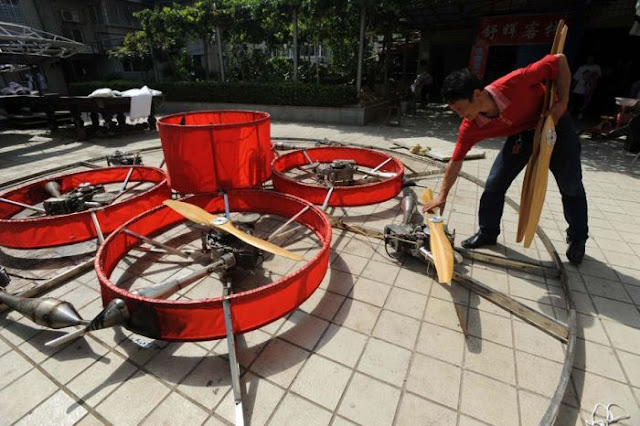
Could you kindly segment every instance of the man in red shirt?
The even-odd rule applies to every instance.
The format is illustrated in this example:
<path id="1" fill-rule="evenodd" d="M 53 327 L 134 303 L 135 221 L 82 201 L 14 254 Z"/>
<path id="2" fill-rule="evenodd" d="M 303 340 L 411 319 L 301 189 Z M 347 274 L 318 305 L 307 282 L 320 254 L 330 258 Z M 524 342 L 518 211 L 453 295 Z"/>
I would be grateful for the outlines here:
<path id="1" fill-rule="evenodd" d="M 531 154 L 534 130 L 540 116 L 545 90 L 544 81 L 556 81 L 558 98 L 549 112 L 556 123 L 557 139 L 550 163 L 550 169 L 555 178 L 561 193 L 565 219 L 569 225 L 567 229 L 567 258 L 574 264 L 580 264 L 585 254 L 585 243 L 588 237 L 587 204 L 582 178 L 580 159 L 581 146 L 570 115 L 566 114 L 571 80 L 571 74 L 566 57 L 562 54 L 548 55 L 529 66 L 512 71 L 484 88 L 479 78 L 466 69 L 455 71 L 448 75 L 442 87 L 442 96 L 452 110 L 463 118 L 452 158 L 447 166 L 438 197 L 423 206 L 423 211 L 444 210 L 448 193 L 459 175 L 466 153 L 477 143 L 485 139 L 503 136 L 508 136 L 505 144 L 495 160 L 486 182 L 479 208 L 479 232 L 461 243 L 464 248 L 476 248 L 496 244 L 504 205 L 505 194 L 511 184 L 527 163 Z"/>

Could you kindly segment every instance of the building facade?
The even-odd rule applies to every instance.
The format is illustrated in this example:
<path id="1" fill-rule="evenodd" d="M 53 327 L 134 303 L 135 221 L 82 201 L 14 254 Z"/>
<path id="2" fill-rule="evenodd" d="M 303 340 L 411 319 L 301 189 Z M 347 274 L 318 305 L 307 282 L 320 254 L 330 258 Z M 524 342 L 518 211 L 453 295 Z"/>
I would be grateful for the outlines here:
<path id="1" fill-rule="evenodd" d="M 41 70 L 46 77 L 49 92 L 67 93 L 67 86 L 70 82 L 103 79 L 107 77 L 117 77 L 132 79 L 144 77 L 146 70 L 136 69 L 133 63 L 124 63 L 108 56 L 109 50 L 120 45 L 128 32 L 139 30 L 139 24 L 133 16 L 135 12 L 150 6 L 154 2 L 139 0 L 0 0 L 0 21 L 12 22 L 75 40 L 88 46 L 87 53 L 78 54 L 66 59 L 49 62 L 42 65 Z M 24 79 L 19 75 L 4 76 L 5 81 L 9 79 Z"/>

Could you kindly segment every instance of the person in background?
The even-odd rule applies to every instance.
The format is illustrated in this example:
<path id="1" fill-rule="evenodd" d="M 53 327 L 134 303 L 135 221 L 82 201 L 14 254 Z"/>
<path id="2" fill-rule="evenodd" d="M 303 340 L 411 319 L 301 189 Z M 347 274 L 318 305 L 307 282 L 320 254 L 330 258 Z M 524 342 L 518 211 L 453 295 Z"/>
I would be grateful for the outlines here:
<path id="1" fill-rule="evenodd" d="M 591 55 L 587 57 L 586 64 L 580 66 L 573 76 L 575 82 L 572 93 L 573 100 L 575 101 L 572 112 L 577 113 L 577 119 L 581 121 L 584 117 L 584 113 L 591 101 L 594 92 L 596 88 L 598 79 L 602 76 L 601 67 L 597 64 L 595 64 L 595 57 Z"/>
<path id="2" fill-rule="evenodd" d="M 30 91 L 33 91 L 34 89 L 34 85 L 33 76 L 31 72 L 29 71 L 27 71 L 25 75 L 27 86 Z"/>
<path id="3" fill-rule="evenodd" d="M 45 76 L 42 72 L 39 71 L 36 76 L 39 86 L 43 93 L 48 90 L 48 87 Z"/>
<path id="4" fill-rule="evenodd" d="M 442 96 L 452 110 L 463 118 L 452 157 L 447 166 L 438 196 L 423 206 L 423 211 L 444 210 L 448 194 L 459 174 L 466 154 L 472 146 L 485 139 L 506 136 L 506 142 L 497 156 L 489 173 L 479 205 L 479 231 L 461 243 L 464 248 L 473 249 L 496 244 L 507 191 L 513 181 L 526 165 L 531 154 L 535 127 L 538 122 L 546 88 L 544 81 L 555 81 L 557 86 L 557 101 L 549 111 L 556 124 L 557 139 L 550 162 L 550 169 L 556 180 L 561 194 L 565 219 L 568 223 L 567 236 L 568 247 L 566 253 L 568 260 L 576 265 L 581 263 L 585 253 L 585 244 L 588 237 L 587 200 L 583 185 L 580 160 L 581 146 L 571 118 L 567 111 L 571 81 L 571 74 L 566 57 L 562 54 L 549 55 L 530 65 L 507 74 L 485 87 L 477 76 L 467 69 L 455 71 L 447 76 L 442 86 Z"/>
<path id="5" fill-rule="evenodd" d="M 414 81 L 410 87 L 414 95 L 414 98 L 416 105 L 420 102 L 425 106 L 428 102 L 428 98 L 432 83 L 433 83 L 433 78 L 427 70 L 426 62 L 421 62 L 421 70 Z"/>

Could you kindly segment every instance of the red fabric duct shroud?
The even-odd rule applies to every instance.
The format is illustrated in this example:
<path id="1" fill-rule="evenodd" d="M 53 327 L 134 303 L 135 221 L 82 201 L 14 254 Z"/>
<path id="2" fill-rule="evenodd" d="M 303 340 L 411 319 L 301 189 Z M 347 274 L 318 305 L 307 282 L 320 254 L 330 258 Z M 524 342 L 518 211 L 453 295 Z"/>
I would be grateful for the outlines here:
<path id="1" fill-rule="evenodd" d="M 274 157 L 270 137 L 270 116 L 267 112 L 253 111 L 199 111 L 171 115 L 161 118 L 157 123 L 167 168 L 170 187 L 184 194 L 191 194 L 257 187 L 271 176 L 270 165 Z"/>
<path id="2" fill-rule="evenodd" d="M 378 171 L 398 173 L 395 177 L 376 182 L 351 186 L 336 186 L 329 201 L 329 206 L 359 206 L 373 204 L 385 201 L 396 196 L 402 189 L 402 183 L 404 172 L 404 165 L 397 159 L 391 156 L 391 160 Z M 296 195 L 314 204 L 323 204 L 329 189 L 322 185 L 303 183 L 289 177 L 285 173 L 292 168 L 309 164 L 302 150 L 285 154 L 275 159 L 272 164 L 272 178 L 275 189 L 280 192 Z M 305 149 L 312 162 L 318 161 L 322 163 L 328 163 L 338 159 L 344 159 L 355 160 L 358 165 L 365 166 L 373 169 L 388 159 L 389 155 L 374 150 L 351 147 L 320 147 Z"/>
<path id="3" fill-rule="evenodd" d="M 102 208 L 94 209 L 103 234 L 110 233 L 126 221 L 140 213 L 156 206 L 171 195 L 164 171 L 158 168 L 142 166 L 124 166 L 92 170 L 48 178 L 24 185 L 0 195 L 1 197 L 31 205 L 37 205 L 52 196 L 45 190 L 45 184 L 51 181 L 59 182 L 62 194 L 85 182 L 95 184 L 123 183 L 131 167 L 133 171 L 129 183 L 130 187 L 136 182 L 152 182 L 156 184 L 144 192 Z M 91 218 L 90 210 L 63 215 L 38 217 L 22 219 L 10 219 L 16 214 L 21 211 L 22 207 L 0 202 L 0 246 L 22 249 L 28 249 L 52 247 L 81 242 L 96 238 L 97 234 Z"/>
<path id="4" fill-rule="evenodd" d="M 137 239 L 117 230 L 106 239 L 96 254 L 95 268 L 100 282 L 103 303 L 104 307 L 114 298 L 124 299 L 130 313 L 130 319 L 127 328 L 139 334 L 158 339 L 178 341 L 191 341 L 217 339 L 225 336 L 225 326 L 222 302 L 220 297 L 195 301 L 150 299 L 134 295 L 112 283 L 108 278 L 118 263 L 132 247 L 140 243 Z M 234 333 L 243 333 L 265 325 L 289 313 L 301 304 L 316 290 L 324 276 L 328 266 L 332 229 L 327 217 L 316 207 L 311 207 L 298 218 L 297 222 L 306 225 L 315 233 L 322 245 L 321 250 L 311 259 L 299 262 L 302 266 L 283 278 L 253 290 L 235 293 L 230 298 Z M 291 217 L 309 204 L 302 199 L 272 191 L 241 190 L 231 192 L 228 197 L 231 211 L 268 213 Z M 184 217 L 164 206 L 159 206 L 131 220 L 122 226 L 143 235 L 153 235 L 184 221 Z M 222 196 L 215 194 L 199 194 L 182 200 L 199 206 L 212 213 L 224 213 L 224 202 Z"/>

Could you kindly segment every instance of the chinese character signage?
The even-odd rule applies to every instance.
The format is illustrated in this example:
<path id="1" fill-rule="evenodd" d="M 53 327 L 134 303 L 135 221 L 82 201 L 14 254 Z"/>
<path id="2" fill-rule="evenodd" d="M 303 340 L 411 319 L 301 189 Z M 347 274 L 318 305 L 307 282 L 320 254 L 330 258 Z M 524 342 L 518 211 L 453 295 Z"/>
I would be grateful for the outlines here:
<path id="1" fill-rule="evenodd" d="M 568 20 L 566 16 L 555 14 L 539 14 L 535 15 L 517 15 L 501 16 L 485 18 L 480 21 L 477 41 L 483 41 L 488 44 L 504 45 L 515 44 L 537 44 L 552 43 L 557 25 L 558 21 L 562 19 Z"/>
<path id="2" fill-rule="evenodd" d="M 563 18 L 567 22 L 569 16 L 561 14 L 537 14 L 533 15 L 509 15 L 483 18 L 479 24 L 478 31 L 474 45 L 472 47 L 469 68 L 480 77 L 484 75 L 490 45 L 514 45 L 537 44 L 552 44 L 558 21 Z"/>

